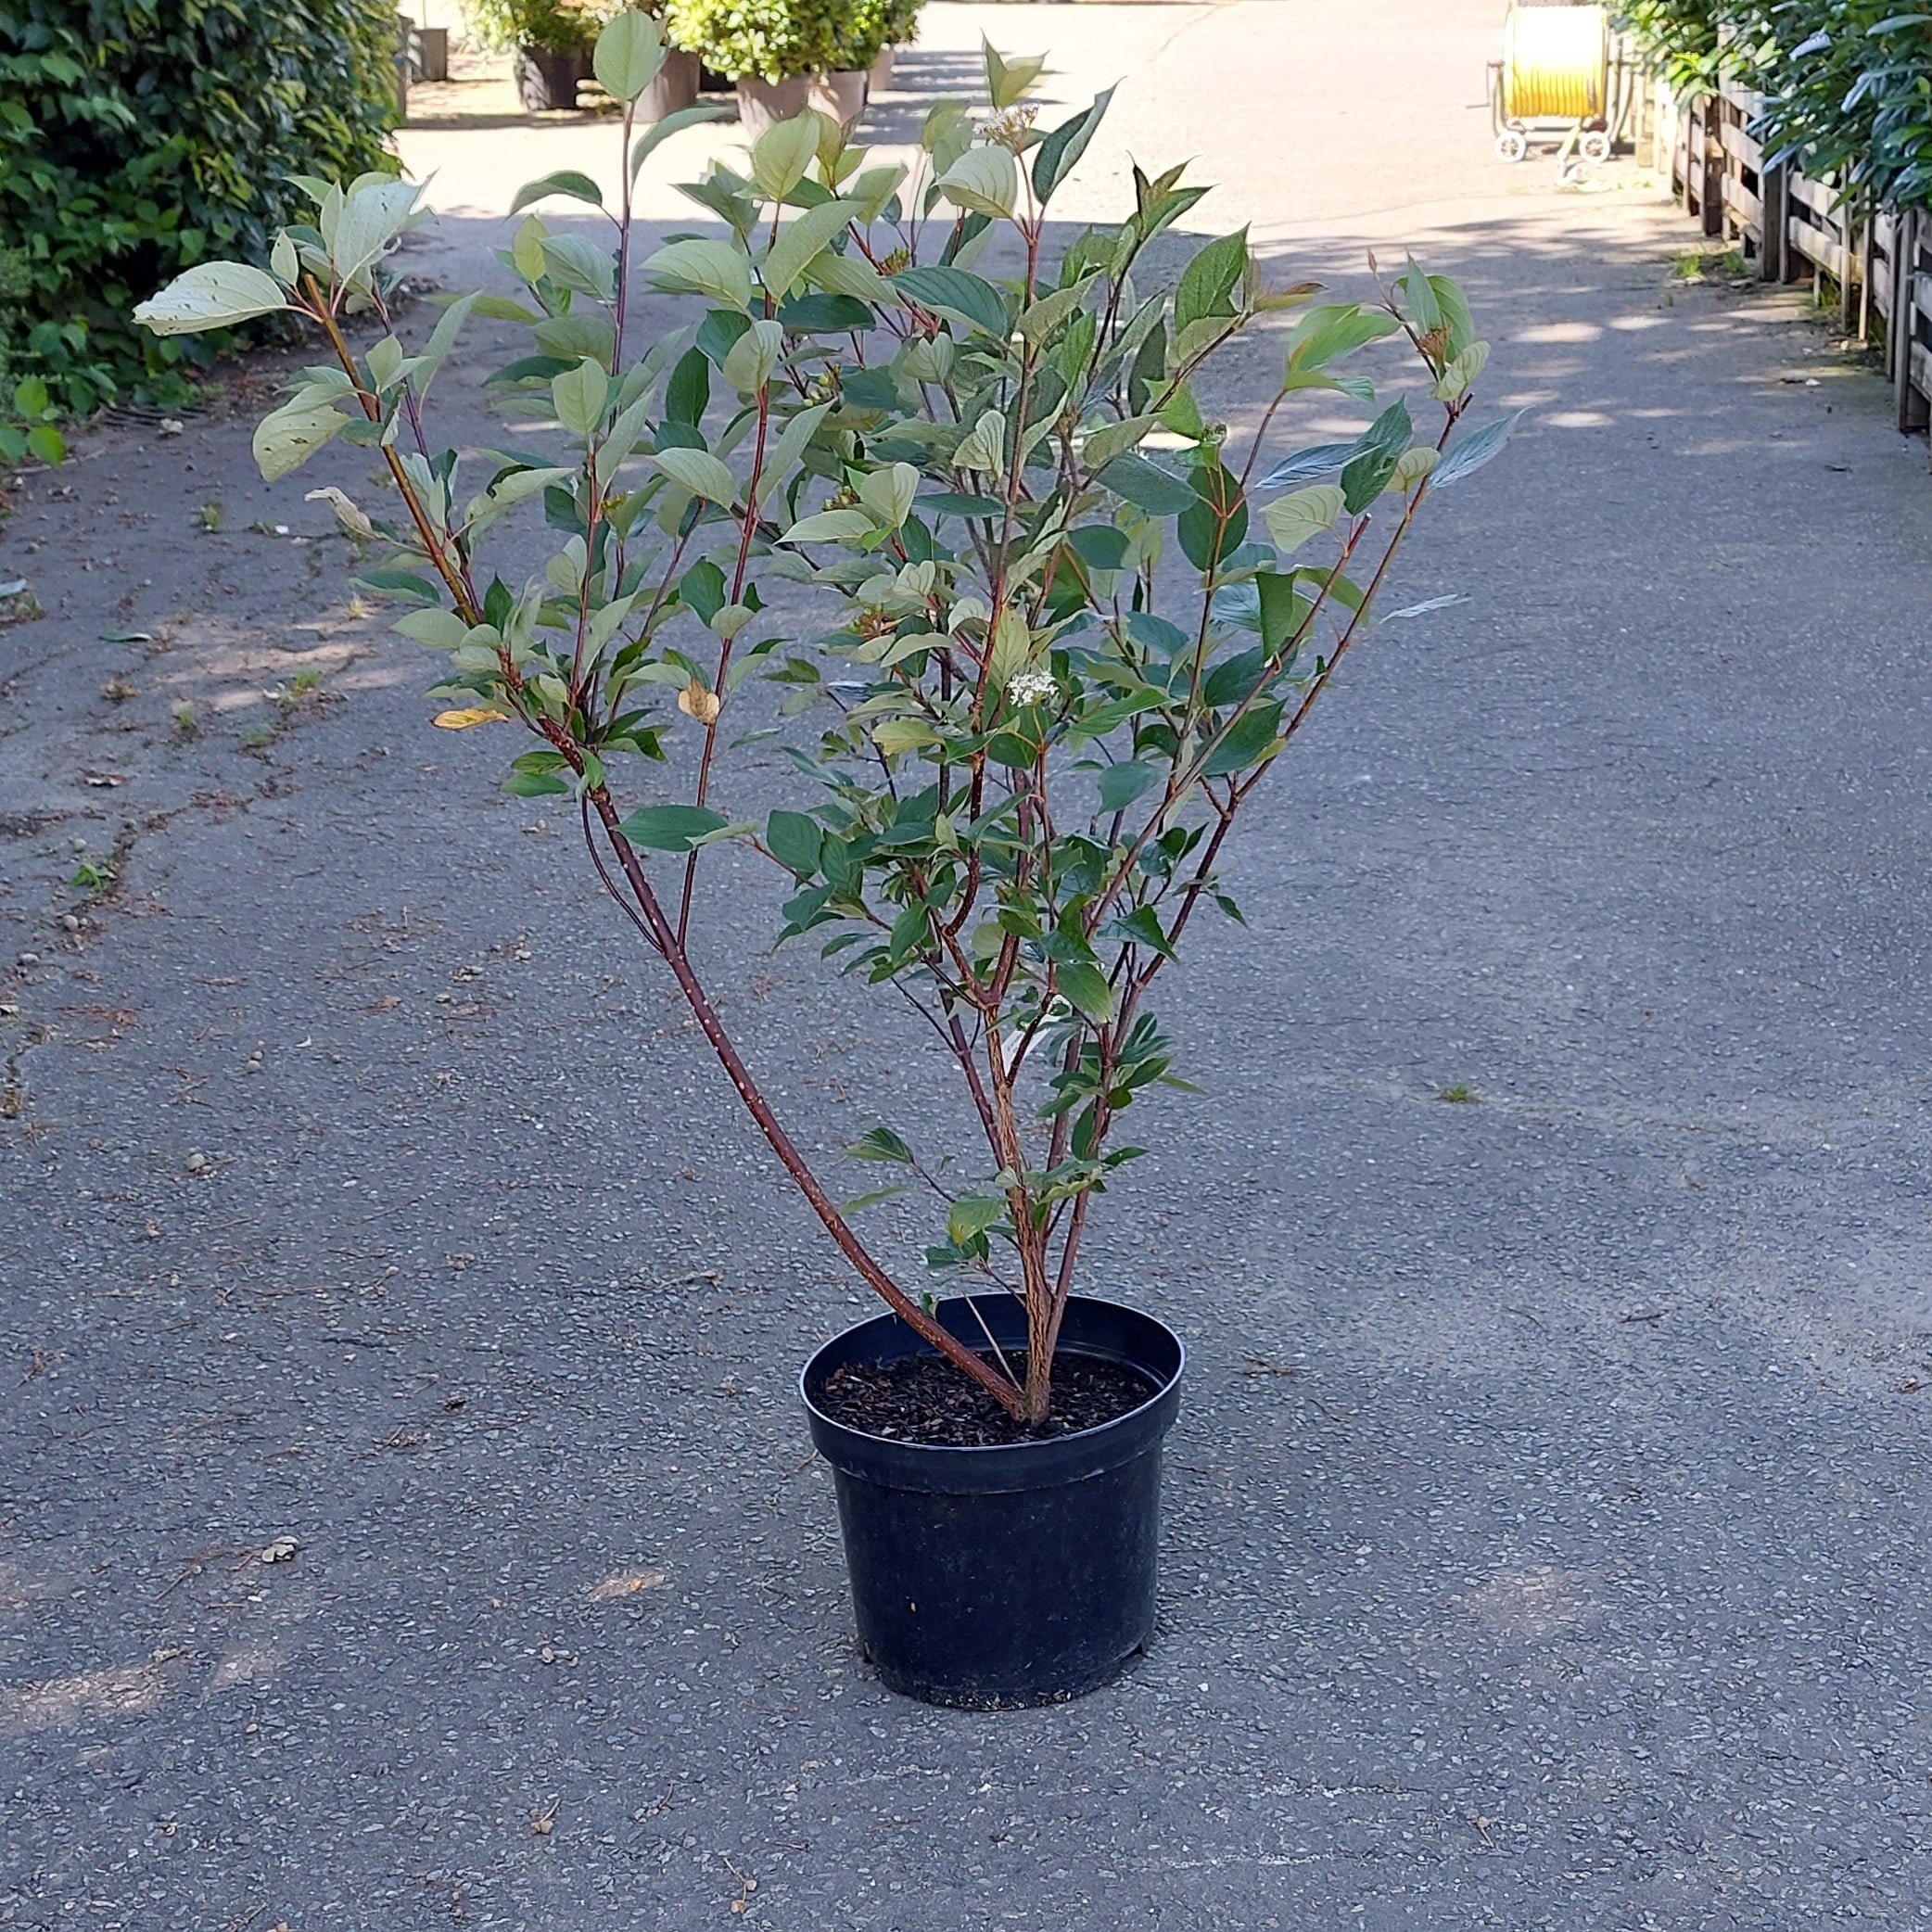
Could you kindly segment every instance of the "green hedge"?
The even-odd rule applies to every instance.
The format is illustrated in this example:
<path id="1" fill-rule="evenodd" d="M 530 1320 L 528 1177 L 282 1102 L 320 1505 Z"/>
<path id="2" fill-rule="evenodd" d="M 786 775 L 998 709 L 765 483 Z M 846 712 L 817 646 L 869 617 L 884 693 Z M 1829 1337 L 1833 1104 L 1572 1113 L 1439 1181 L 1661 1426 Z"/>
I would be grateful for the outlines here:
<path id="1" fill-rule="evenodd" d="M 183 393 L 182 364 L 197 337 L 156 338 L 127 322 L 132 307 L 181 270 L 204 258 L 261 259 L 273 229 L 299 217 L 302 203 L 286 178 L 297 172 L 346 179 L 379 165 L 396 108 L 396 0 L 0 0 L 0 396 L 23 377 L 45 380 L 58 407 L 76 414 L 132 390 L 163 400 Z"/>
<path id="2" fill-rule="evenodd" d="M 1621 19 L 1646 49 L 1654 65 L 1681 94 L 1709 91 L 1726 76 L 1764 95 L 1764 107 L 1755 129 L 1770 162 L 1795 161 L 1816 178 L 1835 180 L 1858 208 L 1932 209 L 1932 11 L 1896 0 L 1625 0 Z"/>
<path id="3" fill-rule="evenodd" d="M 699 55 L 705 65 L 730 76 L 757 75 L 770 82 L 816 71 L 869 69 L 885 45 L 909 43 L 915 35 L 922 0 L 667 0 L 665 10 L 667 37 L 673 45 Z"/>

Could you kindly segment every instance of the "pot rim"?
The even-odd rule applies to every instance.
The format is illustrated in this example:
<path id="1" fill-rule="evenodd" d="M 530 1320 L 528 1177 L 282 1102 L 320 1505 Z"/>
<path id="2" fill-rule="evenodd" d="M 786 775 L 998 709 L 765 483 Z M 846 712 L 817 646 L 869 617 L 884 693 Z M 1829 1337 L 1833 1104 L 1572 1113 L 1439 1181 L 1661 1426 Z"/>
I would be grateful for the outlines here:
<path id="1" fill-rule="evenodd" d="M 903 1354 L 917 1354 L 930 1347 L 890 1308 L 838 1333 L 815 1350 L 798 1375 L 798 1390 L 818 1451 L 840 1472 L 915 1487 L 980 1490 L 1031 1487 L 1098 1475 L 1159 1443 L 1176 1417 L 1188 1354 L 1179 1336 L 1155 1316 L 1097 1297 L 1070 1297 L 1068 1316 L 1086 1310 L 1103 1320 L 1121 1317 L 1152 1331 L 1150 1338 L 1171 1351 L 1173 1367 L 1168 1373 L 1128 1352 L 1082 1343 L 1074 1337 L 1061 1343 L 1067 1353 L 1125 1362 L 1158 1383 L 1144 1402 L 1101 1424 L 1059 1435 L 993 1444 L 933 1444 L 881 1436 L 839 1421 L 817 1403 L 811 1391 L 824 1359 L 866 1329 L 897 1328 L 914 1341 Z M 990 1308 L 1013 1306 L 1010 1295 L 950 1296 L 939 1308 L 983 1302 Z"/>

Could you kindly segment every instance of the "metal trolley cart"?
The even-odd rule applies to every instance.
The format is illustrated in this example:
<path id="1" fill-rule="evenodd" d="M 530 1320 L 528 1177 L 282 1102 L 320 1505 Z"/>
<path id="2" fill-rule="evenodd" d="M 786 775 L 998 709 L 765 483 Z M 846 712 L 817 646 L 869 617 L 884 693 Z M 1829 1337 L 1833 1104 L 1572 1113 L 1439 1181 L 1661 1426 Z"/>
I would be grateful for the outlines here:
<path id="1" fill-rule="evenodd" d="M 1490 97 L 1496 155 L 1506 162 L 1519 162 L 1528 155 L 1532 139 L 1554 143 L 1560 163 L 1567 165 L 1573 152 L 1595 163 L 1609 159 L 1622 106 L 1614 96 L 1625 90 L 1612 85 L 1611 36 L 1606 6 L 1592 4 L 1511 4 L 1504 20 L 1503 59 L 1490 64 Z"/>

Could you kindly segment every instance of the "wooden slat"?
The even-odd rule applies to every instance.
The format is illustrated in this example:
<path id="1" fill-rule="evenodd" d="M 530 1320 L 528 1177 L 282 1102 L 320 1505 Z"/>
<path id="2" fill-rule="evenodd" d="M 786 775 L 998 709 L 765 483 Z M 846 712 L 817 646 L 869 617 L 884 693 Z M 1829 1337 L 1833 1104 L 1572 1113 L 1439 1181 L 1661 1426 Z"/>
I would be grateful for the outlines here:
<path id="1" fill-rule="evenodd" d="M 1787 245 L 1796 252 L 1835 279 L 1843 282 L 1846 274 L 1846 249 L 1842 242 L 1810 224 L 1792 220 L 1786 225 Z"/>
<path id="2" fill-rule="evenodd" d="M 1821 224 L 1835 223 L 1837 219 L 1833 211 L 1836 196 L 1831 187 L 1815 182 L 1793 170 L 1790 176 L 1790 196 L 1795 203 L 1811 211 Z"/>

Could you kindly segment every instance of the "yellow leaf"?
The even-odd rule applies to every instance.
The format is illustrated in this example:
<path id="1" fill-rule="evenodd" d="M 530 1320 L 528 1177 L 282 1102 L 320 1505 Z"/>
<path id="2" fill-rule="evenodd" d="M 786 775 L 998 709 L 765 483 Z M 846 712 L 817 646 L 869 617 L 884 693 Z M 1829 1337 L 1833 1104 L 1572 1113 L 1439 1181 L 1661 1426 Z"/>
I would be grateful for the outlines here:
<path id="1" fill-rule="evenodd" d="M 679 694 L 678 705 L 681 711 L 707 727 L 715 723 L 721 709 L 721 699 L 693 678 Z"/>
<path id="2" fill-rule="evenodd" d="M 506 721 L 504 714 L 488 706 L 474 706 L 446 710 L 438 714 L 431 722 L 439 729 L 458 731 L 494 721 Z"/>

